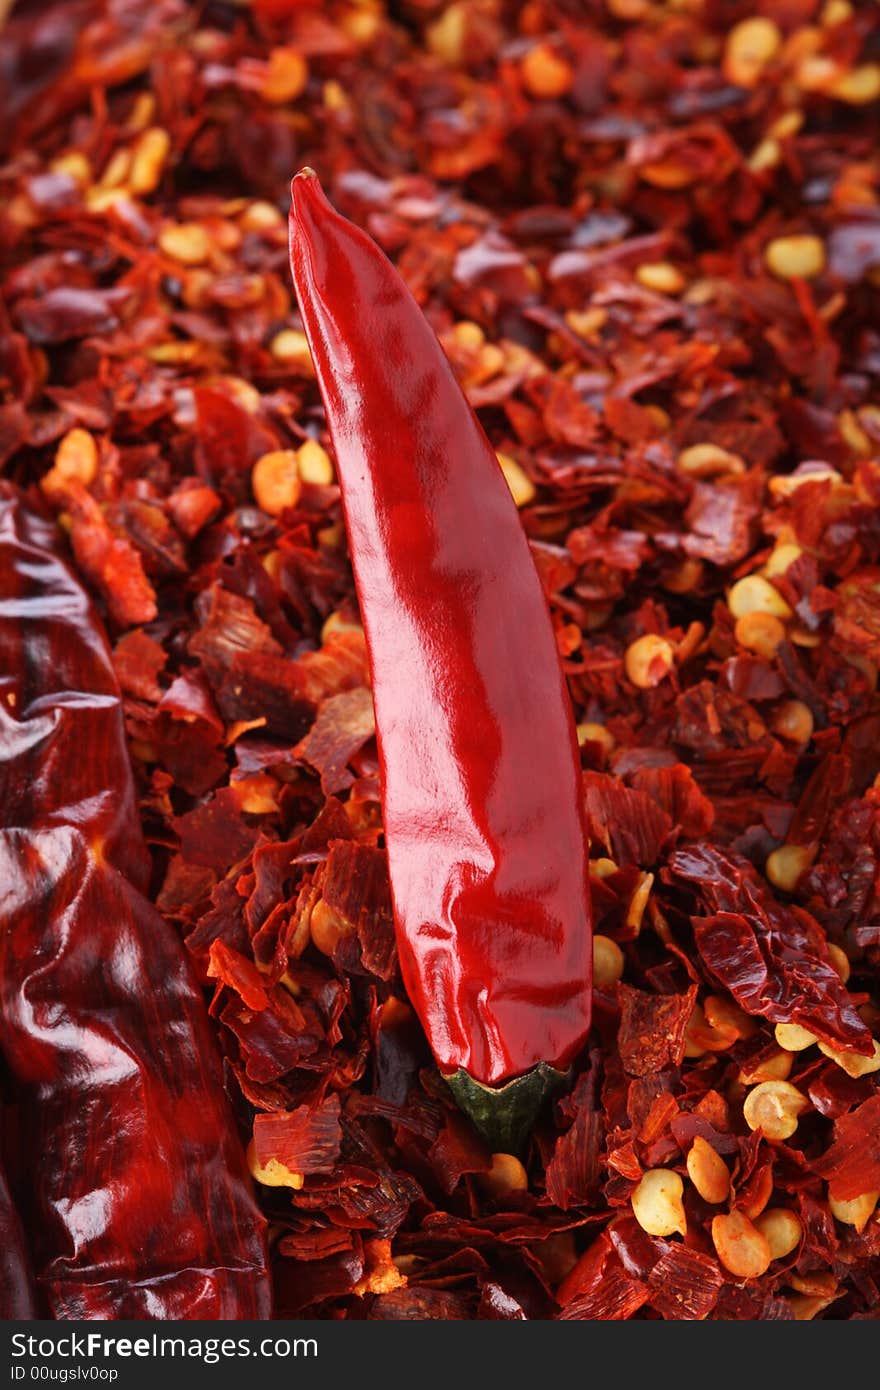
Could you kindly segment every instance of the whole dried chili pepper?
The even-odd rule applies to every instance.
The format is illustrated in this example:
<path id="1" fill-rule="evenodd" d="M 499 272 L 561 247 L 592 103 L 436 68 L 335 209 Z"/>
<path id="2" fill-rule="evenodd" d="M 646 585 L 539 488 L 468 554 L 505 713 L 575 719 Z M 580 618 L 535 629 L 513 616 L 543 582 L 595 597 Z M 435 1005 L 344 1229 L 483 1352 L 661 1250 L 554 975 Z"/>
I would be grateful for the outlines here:
<path id="1" fill-rule="evenodd" d="M 0 1168 L 0 1320 L 18 1320 L 34 1318 L 37 1314 L 24 1238 L 19 1217 L 7 1184 L 5 1173 Z"/>
<path id="2" fill-rule="evenodd" d="M 591 1001 L 591 928 L 577 743 L 548 609 L 516 509 L 495 455 L 429 326 L 394 267 L 368 237 L 330 207 L 311 169 L 293 180 L 290 236 L 292 274 L 335 449 L 355 580 L 369 648 L 383 784 L 383 805 L 399 954 L 405 983 L 441 1069 L 461 1101 L 501 1142 L 500 1117 L 534 1106 L 553 1071 L 566 1068 L 588 1035 Z"/>
<path id="3" fill-rule="evenodd" d="M 0 1044 L 21 1110 L 25 1151 L 33 1155 L 36 1169 L 32 1219 L 36 1277 L 56 1318 L 243 1318 L 269 1315 L 263 1220 L 256 1207 L 227 1102 L 204 1003 L 175 935 L 143 895 L 149 873 L 126 749 L 120 698 L 106 642 L 84 591 L 55 551 L 52 528 L 25 509 L 13 488 L 0 484 L 0 873 Z"/>

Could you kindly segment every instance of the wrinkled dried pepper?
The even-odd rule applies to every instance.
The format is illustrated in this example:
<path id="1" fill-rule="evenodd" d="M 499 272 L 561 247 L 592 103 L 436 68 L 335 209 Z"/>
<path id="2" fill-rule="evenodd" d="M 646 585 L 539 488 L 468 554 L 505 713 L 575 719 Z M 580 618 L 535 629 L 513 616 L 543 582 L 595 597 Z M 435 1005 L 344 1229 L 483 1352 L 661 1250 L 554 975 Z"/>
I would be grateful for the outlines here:
<path id="1" fill-rule="evenodd" d="M 30 1214 L 37 1281 L 55 1317 L 234 1318 L 267 1316 L 270 1308 L 263 1221 L 256 1208 L 226 1098 L 204 1004 L 177 939 L 144 895 L 149 870 L 126 750 L 121 704 L 108 650 L 85 592 L 57 554 L 51 526 L 27 511 L 15 491 L 4 483 L 0 496 L 0 715 L 2 731 L 0 859 L 4 889 L 0 910 L 0 1045 L 21 1112 L 25 1152 L 41 1156 Z"/>
<path id="2" fill-rule="evenodd" d="M 396 270 L 368 237 L 331 208 L 311 170 L 293 179 L 290 238 L 292 273 L 334 444 L 354 573 L 369 649 L 383 781 L 384 820 L 402 974 L 438 1062 L 466 1107 L 509 1113 L 515 1092 L 489 1097 L 488 1089 L 514 1083 L 517 1096 L 542 1092 L 547 1070 L 565 1069 L 582 1046 L 591 1020 L 591 933 L 577 743 L 548 608 L 511 495 L 495 455 L 433 333 Z"/>

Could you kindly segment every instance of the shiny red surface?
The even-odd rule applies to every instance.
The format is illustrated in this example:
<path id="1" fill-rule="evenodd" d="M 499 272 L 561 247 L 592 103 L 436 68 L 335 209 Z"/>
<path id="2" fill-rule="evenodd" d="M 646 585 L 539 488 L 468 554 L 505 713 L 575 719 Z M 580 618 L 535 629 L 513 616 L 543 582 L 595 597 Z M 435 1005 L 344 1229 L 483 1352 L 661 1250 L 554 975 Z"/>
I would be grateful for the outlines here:
<path id="1" fill-rule="evenodd" d="M 148 869 L 126 749 L 120 700 L 106 643 L 83 590 L 54 549 L 54 528 L 27 512 L 12 489 L 0 484 L 0 1046 L 22 1120 L 26 1179 L 32 1181 L 32 1205 L 24 1214 L 37 1277 L 53 1316 L 65 1318 L 241 1318 L 269 1316 L 270 1300 L 262 1219 L 255 1205 L 203 999 L 178 939 L 143 894 Z"/>
<path id="2" fill-rule="evenodd" d="M 442 1069 L 463 1068 L 479 1081 L 495 1084 L 542 1061 L 565 1067 L 584 1041 L 590 1020 L 591 943 L 585 843 L 580 806 L 580 775 L 573 721 L 545 600 L 517 512 L 493 451 L 460 389 L 437 340 L 396 270 L 368 237 L 331 208 L 313 174 L 293 180 L 290 251 L 293 277 L 335 448 L 354 573 L 369 648 L 382 770 L 384 813 L 399 950 L 405 983 Z"/>

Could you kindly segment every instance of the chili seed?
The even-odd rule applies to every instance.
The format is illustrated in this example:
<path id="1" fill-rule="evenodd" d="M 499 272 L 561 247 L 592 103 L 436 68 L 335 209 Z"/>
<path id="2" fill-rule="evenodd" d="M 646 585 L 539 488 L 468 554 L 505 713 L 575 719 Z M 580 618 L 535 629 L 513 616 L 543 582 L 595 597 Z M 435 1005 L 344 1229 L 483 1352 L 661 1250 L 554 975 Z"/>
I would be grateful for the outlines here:
<path id="1" fill-rule="evenodd" d="M 159 127 L 153 127 L 143 132 L 134 148 L 128 186 L 134 194 L 147 194 L 152 192 L 158 187 L 171 147 L 170 137 L 167 131 Z"/>
<path id="2" fill-rule="evenodd" d="M 92 168 L 88 159 L 80 150 L 71 150 L 55 158 L 50 165 L 51 172 L 68 175 L 81 185 L 88 185 L 92 178 Z"/>
<path id="3" fill-rule="evenodd" d="M 739 1079 L 742 1084 L 753 1085 L 768 1082 L 786 1081 L 792 1069 L 795 1054 L 781 1049 L 758 1061 L 743 1066 L 740 1070 Z"/>
<path id="4" fill-rule="evenodd" d="M 53 471 L 59 481 L 64 483 L 77 482 L 87 487 L 95 480 L 98 468 L 98 450 L 94 437 L 86 430 L 76 426 L 61 439 L 56 451 Z"/>
<path id="5" fill-rule="evenodd" d="M 785 573 L 791 565 L 804 553 L 801 547 L 793 543 L 785 543 L 777 545 L 771 553 L 764 567 L 765 574 L 771 578 Z"/>
<path id="6" fill-rule="evenodd" d="M 808 743 L 813 733 L 814 722 L 812 713 L 808 706 L 798 699 L 785 702 L 777 708 L 772 717 L 772 726 L 775 732 L 794 743 L 802 745 Z"/>
<path id="7" fill-rule="evenodd" d="M 595 934 L 593 938 L 593 986 L 602 989 L 610 988 L 620 980 L 624 970 L 625 960 L 623 952 L 618 944 L 610 938 L 601 934 Z"/>
<path id="8" fill-rule="evenodd" d="M 479 1183 L 495 1200 L 502 1200 L 517 1192 L 525 1192 L 528 1188 L 528 1178 L 526 1170 L 520 1160 L 512 1154 L 501 1152 L 492 1154 L 490 1167 L 488 1171 L 477 1175 Z"/>
<path id="9" fill-rule="evenodd" d="M 816 1044 L 818 1040 L 815 1034 L 797 1024 L 789 1023 L 780 1023 L 775 1026 L 774 1033 L 776 1040 L 783 1049 L 792 1052 L 800 1052 Z"/>
<path id="10" fill-rule="evenodd" d="M 515 503 L 518 508 L 524 507 L 533 501 L 536 495 L 536 489 L 531 480 L 518 462 L 504 453 L 497 453 L 498 461 Z"/>
<path id="11" fill-rule="evenodd" d="M 764 612 L 781 619 L 792 618 L 792 610 L 779 592 L 768 580 L 754 573 L 739 580 L 730 588 L 727 600 L 729 609 L 735 618 L 740 618 L 756 612 Z"/>
<path id="12" fill-rule="evenodd" d="M 276 361 L 285 365 L 295 367 L 309 375 L 313 375 L 314 371 L 310 352 L 305 334 L 296 330 L 282 330 L 273 337 L 269 346 L 270 353 Z"/>
<path id="13" fill-rule="evenodd" d="M 540 43 L 529 49 L 521 61 L 521 72 L 525 86 L 532 95 L 540 99 L 560 98 L 567 94 L 571 88 L 574 78 L 574 74 L 570 64 L 549 44 Z"/>
<path id="14" fill-rule="evenodd" d="M 811 865 L 815 857 L 815 846 L 784 845 L 773 851 L 768 857 L 765 867 L 767 877 L 774 887 L 788 893 L 794 892 L 798 882 L 803 874 Z"/>
<path id="15" fill-rule="evenodd" d="M 835 1199 L 829 1192 L 828 1199 L 828 1204 L 835 1219 L 844 1224 L 854 1227 L 858 1234 L 862 1232 L 872 1216 L 880 1198 L 880 1191 L 875 1190 L 866 1192 L 852 1199 L 847 1200 Z"/>
<path id="16" fill-rule="evenodd" d="M 711 1204 L 718 1204 L 726 1200 L 730 1191 L 730 1175 L 722 1157 L 702 1136 L 696 1136 L 686 1158 L 688 1175 L 696 1190 L 703 1199 Z"/>
<path id="17" fill-rule="evenodd" d="M 692 445 L 680 452 L 676 461 L 677 468 L 688 476 L 697 479 L 706 479 L 738 474 L 745 472 L 745 464 L 741 457 L 709 442 Z"/>
<path id="18" fill-rule="evenodd" d="M 681 293 L 687 283 L 685 278 L 675 266 L 667 262 L 657 262 L 655 263 L 644 263 L 636 268 L 635 277 L 639 284 L 648 290 L 667 295 L 675 295 Z"/>
<path id="19" fill-rule="evenodd" d="M 868 1056 L 836 1049 L 823 1041 L 819 1041 L 819 1047 L 820 1051 L 854 1079 L 880 1071 L 880 1042 L 875 1040 L 873 1046 L 873 1054 Z"/>
<path id="20" fill-rule="evenodd" d="M 850 105 L 866 105 L 880 99 L 880 63 L 868 63 L 852 70 L 836 80 L 829 89 L 832 96 Z"/>
<path id="21" fill-rule="evenodd" d="M 257 1161 L 255 1143 L 253 1139 L 248 1145 L 246 1154 L 248 1167 L 255 1180 L 264 1186 L 279 1187 L 287 1187 L 293 1190 L 301 1190 L 304 1184 L 304 1175 L 290 1170 L 276 1158 L 270 1158 L 263 1166 Z"/>
<path id="22" fill-rule="evenodd" d="M 765 249 L 765 262 L 769 270 L 780 279 L 813 279 L 820 275 L 825 267 L 825 248 L 821 239 L 813 235 L 804 234 L 781 237 L 771 241 Z"/>
<path id="23" fill-rule="evenodd" d="M 258 506 L 270 516 L 279 516 L 285 509 L 295 506 L 300 497 L 301 487 L 297 453 L 292 450 L 276 450 L 263 455 L 253 466 L 251 478 L 253 493 Z"/>
<path id="24" fill-rule="evenodd" d="M 775 656 L 778 648 L 785 639 L 786 631 L 780 619 L 769 613 L 758 611 L 744 615 L 736 621 L 734 635 L 738 644 L 755 654 L 767 660 L 772 660 Z"/>
<path id="25" fill-rule="evenodd" d="M 276 206 L 264 200 L 256 200 L 248 204 L 240 216 L 240 224 L 243 230 L 256 232 L 261 231 L 270 231 L 284 228 L 284 218 Z"/>
<path id="26" fill-rule="evenodd" d="M 758 1278 L 765 1273 L 771 1261 L 771 1250 L 767 1238 L 743 1212 L 735 1210 L 727 1214 L 719 1214 L 713 1218 L 711 1228 L 712 1239 L 719 1259 L 726 1269 L 738 1279 Z"/>
<path id="27" fill-rule="evenodd" d="M 592 742 L 600 744 L 607 754 L 612 753 L 616 746 L 616 741 L 613 736 L 604 725 L 592 722 L 585 722 L 577 725 L 576 731 L 579 745 L 583 746 L 586 742 Z"/>
<path id="28" fill-rule="evenodd" d="M 668 1237 L 675 1233 L 685 1236 L 687 1228 L 686 1218 L 682 1200 L 684 1188 L 682 1178 L 673 1170 L 661 1168 L 646 1171 L 631 1196 L 632 1210 L 639 1224 L 647 1234 L 660 1237 Z"/>
<path id="29" fill-rule="evenodd" d="M 355 929 L 354 925 L 344 920 L 322 897 L 312 908 L 309 927 L 312 943 L 323 955 L 332 956 L 341 940 L 352 933 Z"/>
<path id="30" fill-rule="evenodd" d="M 803 1226 L 796 1213 L 786 1208 L 770 1208 L 755 1218 L 754 1224 L 767 1241 L 772 1260 L 782 1259 L 794 1251 L 800 1243 L 803 1235 Z"/>
<path id="31" fill-rule="evenodd" d="M 781 47 L 782 35 L 776 23 L 768 18 L 757 16 L 743 20 L 732 28 L 727 37 L 723 58 L 722 67 L 725 77 L 733 84 L 747 88 L 757 85 L 767 64 L 772 61 Z"/>
<path id="32" fill-rule="evenodd" d="M 183 223 L 164 227 L 159 236 L 159 246 L 163 253 L 172 259 L 186 265 L 198 265 L 208 260 L 211 250 L 210 238 L 204 228 L 199 223 Z"/>
<path id="33" fill-rule="evenodd" d="M 629 680 L 640 689 L 649 689 L 657 686 L 669 675 L 674 666 L 674 652 L 671 643 L 660 635 L 648 633 L 637 639 L 627 649 L 624 656 L 624 669 Z"/>
<path id="34" fill-rule="evenodd" d="M 260 97 L 269 104 L 282 105 L 295 100 L 305 89 L 308 79 L 308 68 L 305 58 L 298 50 L 290 47 L 280 47 L 272 50 L 269 56 L 267 71 L 260 86 Z"/>
<path id="35" fill-rule="evenodd" d="M 747 1123 L 752 1130 L 760 1129 L 767 1139 L 781 1141 L 787 1140 L 796 1132 L 800 1115 L 810 1106 L 806 1098 L 793 1084 L 783 1080 L 773 1080 L 759 1083 L 747 1094 L 743 1106 L 743 1113 Z"/>

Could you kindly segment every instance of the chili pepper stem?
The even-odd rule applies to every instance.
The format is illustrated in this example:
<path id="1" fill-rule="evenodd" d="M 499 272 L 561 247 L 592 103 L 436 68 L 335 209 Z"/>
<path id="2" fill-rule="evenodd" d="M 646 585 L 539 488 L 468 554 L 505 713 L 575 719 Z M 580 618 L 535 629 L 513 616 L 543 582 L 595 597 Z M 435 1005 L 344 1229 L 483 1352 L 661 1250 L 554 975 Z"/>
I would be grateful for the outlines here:
<path id="1" fill-rule="evenodd" d="M 477 1081 L 462 1069 L 444 1077 L 459 1108 L 467 1115 L 494 1152 L 519 1154 L 523 1150 L 537 1118 L 546 1101 L 562 1089 L 571 1076 L 570 1070 L 561 1071 L 545 1063 L 541 1063 L 499 1087 L 491 1087 Z"/>

